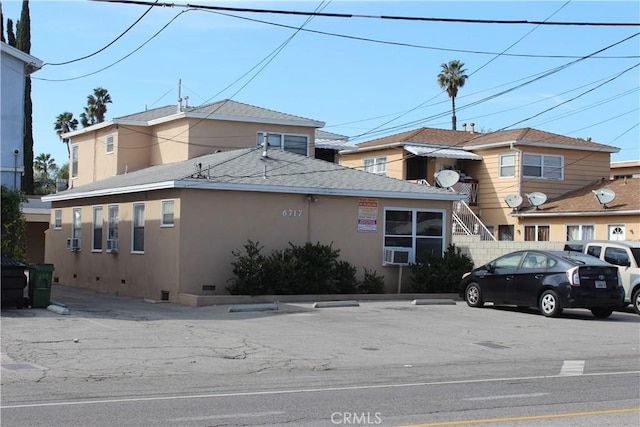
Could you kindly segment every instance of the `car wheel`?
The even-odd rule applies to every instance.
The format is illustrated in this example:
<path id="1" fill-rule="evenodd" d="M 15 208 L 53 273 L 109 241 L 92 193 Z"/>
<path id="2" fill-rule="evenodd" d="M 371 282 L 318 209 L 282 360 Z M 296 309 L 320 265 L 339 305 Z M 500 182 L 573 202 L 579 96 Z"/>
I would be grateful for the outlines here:
<path id="1" fill-rule="evenodd" d="M 465 292 L 465 298 L 468 305 L 472 307 L 482 307 L 484 304 L 482 293 L 482 291 L 478 283 L 473 282 L 468 285 Z"/>
<path id="2" fill-rule="evenodd" d="M 610 308 L 603 307 L 599 307 L 597 308 L 592 308 L 591 311 L 594 316 L 598 318 L 606 318 L 610 316 L 612 314 L 613 310 Z"/>
<path id="3" fill-rule="evenodd" d="M 634 311 L 638 314 L 640 314 L 640 288 L 638 288 L 638 290 L 637 288 L 633 294 L 632 299 L 632 300 Z"/>
<path id="4" fill-rule="evenodd" d="M 559 316 L 562 312 L 562 308 L 559 301 L 557 293 L 553 290 L 545 290 L 541 295 L 539 301 L 539 308 L 542 314 L 547 317 L 555 317 Z"/>

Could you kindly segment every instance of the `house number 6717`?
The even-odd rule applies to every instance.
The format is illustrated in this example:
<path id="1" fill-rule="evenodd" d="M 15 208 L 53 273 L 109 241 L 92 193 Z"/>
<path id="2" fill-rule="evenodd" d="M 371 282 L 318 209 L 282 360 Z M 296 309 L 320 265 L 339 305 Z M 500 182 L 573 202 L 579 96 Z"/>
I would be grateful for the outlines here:
<path id="1" fill-rule="evenodd" d="M 303 210 L 287 209 L 286 209 L 282 211 L 282 216 L 289 217 L 297 217 L 302 216 L 303 212 Z"/>

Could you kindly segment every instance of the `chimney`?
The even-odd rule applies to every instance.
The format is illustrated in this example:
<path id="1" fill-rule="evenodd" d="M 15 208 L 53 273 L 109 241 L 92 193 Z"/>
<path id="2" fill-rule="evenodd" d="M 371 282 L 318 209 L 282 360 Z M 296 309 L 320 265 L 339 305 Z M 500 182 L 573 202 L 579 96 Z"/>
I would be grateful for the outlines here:
<path id="1" fill-rule="evenodd" d="M 467 130 L 467 124 L 465 123 L 463 123 L 462 126 L 464 132 L 468 131 Z"/>
<path id="2" fill-rule="evenodd" d="M 587 137 L 586 141 L 589 142 L 591 142 L 591 137 Z"/>
<path id="3" fill-rule="evenodd" d="M 470 133 L 473 133 L 471 134 L 475 133 L 475 123 L 470 123 L 470 129 L 471 127 Z"/>

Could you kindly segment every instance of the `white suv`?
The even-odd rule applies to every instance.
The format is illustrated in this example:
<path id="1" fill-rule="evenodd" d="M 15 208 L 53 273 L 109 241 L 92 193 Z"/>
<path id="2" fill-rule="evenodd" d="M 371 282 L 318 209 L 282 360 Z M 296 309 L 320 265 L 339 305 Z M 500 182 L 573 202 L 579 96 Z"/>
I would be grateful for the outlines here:
<path id="1" fill-rule="evenodd" d="M 570 250 L 582 252 L 599 258 L 611 264 L 618 266 L 621 279 L 625 293 L 625 303 L 631 303 L 636 313 L 640 314 L 640 241 L 619 241 L 591 240 L 589 241 L 570 241 L 565 244 L 565 250 Z"/>

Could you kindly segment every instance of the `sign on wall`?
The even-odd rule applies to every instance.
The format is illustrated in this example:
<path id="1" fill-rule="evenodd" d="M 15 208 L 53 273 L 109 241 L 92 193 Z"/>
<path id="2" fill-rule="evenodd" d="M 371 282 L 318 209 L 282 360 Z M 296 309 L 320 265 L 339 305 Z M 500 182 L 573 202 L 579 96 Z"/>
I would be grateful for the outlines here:
<path id="1" fill-rule="evenodd" d="M 376 199 L 360 198 L 358 204 L 358 232 L 377 232 L 378 210 L 378 200 Z"/>

